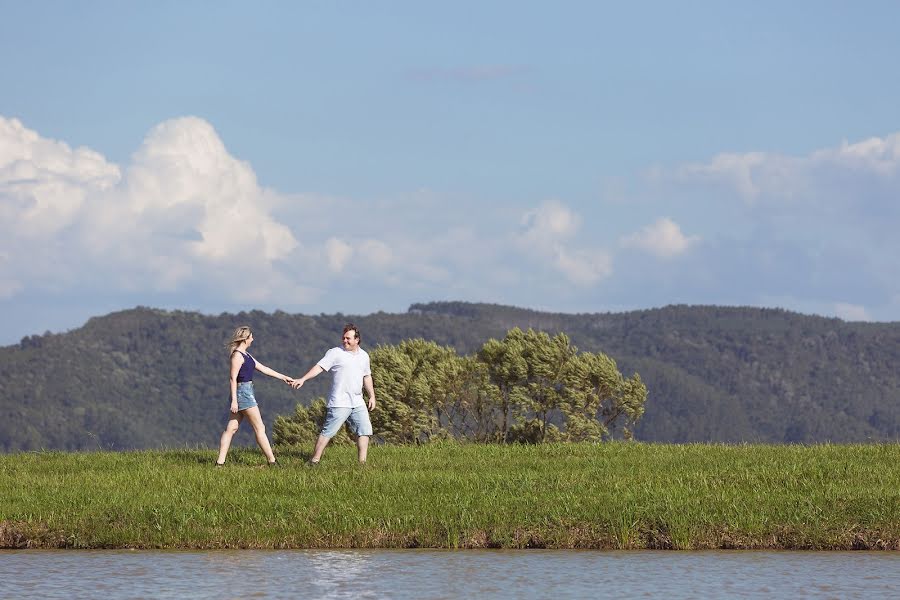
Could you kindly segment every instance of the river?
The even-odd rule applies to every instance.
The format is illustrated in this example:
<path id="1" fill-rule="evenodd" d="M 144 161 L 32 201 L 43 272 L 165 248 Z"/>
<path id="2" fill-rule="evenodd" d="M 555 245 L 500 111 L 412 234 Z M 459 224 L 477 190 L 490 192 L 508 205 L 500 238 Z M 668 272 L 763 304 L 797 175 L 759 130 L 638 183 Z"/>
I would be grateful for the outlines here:
<path id="1" fill-rule="evenodd" d="M 105 600 L 148 598 L 397 598 L 603 598 L 811 598 L 900 597 L 900 552 L 780 552 L 758 551 L 704 552 L 646 551 L 623 552 L 526 550 L 522 551 L 359 550 L 233 551 L 36 551 L 0 551 L 0 598 L 98 598 Z"/>

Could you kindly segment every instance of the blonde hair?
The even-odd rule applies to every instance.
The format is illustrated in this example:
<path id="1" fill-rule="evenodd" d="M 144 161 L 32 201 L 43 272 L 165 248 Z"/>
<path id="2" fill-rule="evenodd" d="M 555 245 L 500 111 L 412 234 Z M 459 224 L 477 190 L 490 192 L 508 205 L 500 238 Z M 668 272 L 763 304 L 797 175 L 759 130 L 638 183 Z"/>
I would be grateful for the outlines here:
<path id="1" fill-rule="evenodd" d="M 226 344 L 230 355 L 234 353 L 234 352 L 240 344 L 248 339 L 252 333 L 249 326 L 244 325 L 239 327 L 234 330 L 230 342 Z"/>

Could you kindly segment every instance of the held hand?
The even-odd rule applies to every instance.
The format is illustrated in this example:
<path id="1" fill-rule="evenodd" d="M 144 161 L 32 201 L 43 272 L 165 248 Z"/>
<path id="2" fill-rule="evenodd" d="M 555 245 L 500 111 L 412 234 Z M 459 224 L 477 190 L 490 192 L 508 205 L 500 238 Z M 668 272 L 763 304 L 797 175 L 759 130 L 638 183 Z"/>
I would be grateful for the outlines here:
<path id="1" fill-rule="evenodd" d="M 291 384 L 294 390 L 300 389 L 303 386 L 304 382 L 302 379 L 294 379 Z"/>
<path id="2" fill-rule="evenodd" d="M 290 377 L 286 376 L 285 375 L 282 379 L 283 382 L 289 385 L 293 386 L 294 382 L 294 379 Z"/>

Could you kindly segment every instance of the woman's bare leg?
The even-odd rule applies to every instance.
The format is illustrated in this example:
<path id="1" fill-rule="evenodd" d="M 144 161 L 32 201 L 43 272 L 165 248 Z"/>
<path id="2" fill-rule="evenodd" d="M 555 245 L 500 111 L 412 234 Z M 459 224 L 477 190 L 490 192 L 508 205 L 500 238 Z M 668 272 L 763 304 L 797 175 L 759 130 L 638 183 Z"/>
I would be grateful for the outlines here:
<path id="1" fill-rule="evenodd" d="M 220 441 L 220 446 L 219 455 L 217 459 L 217 464 L 222 464 L 224 463 L 234 435 L 238 430 L 243 417 L 242 413 L 231 414 L 230 418 L 222 435 Z"/>
<path id="2" fill-rule="evenodd" d="M 275 463 L 275 458 L 266 434 L 266 430 L 258 406 L 242 411 L 246 415 L 254 431 L 257 443 L 265 455 L 269 463 Z"/>

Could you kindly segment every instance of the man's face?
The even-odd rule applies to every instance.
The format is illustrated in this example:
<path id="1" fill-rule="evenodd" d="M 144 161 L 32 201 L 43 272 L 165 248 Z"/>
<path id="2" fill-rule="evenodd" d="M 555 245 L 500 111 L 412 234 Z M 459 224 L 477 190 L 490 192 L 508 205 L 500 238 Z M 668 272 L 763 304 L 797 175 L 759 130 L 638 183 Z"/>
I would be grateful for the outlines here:
<path id="1" fill-rule="evenodd" d="M 344 350 L 350 351 L 354 351 L 358 348 L 359 344 L 359 340 L 356 336 L 356 332 L 354 330 L 350 330 L 343 334 L 342 342 Z"/>

